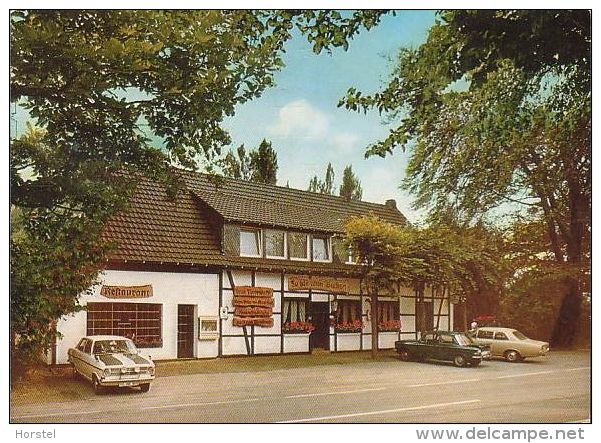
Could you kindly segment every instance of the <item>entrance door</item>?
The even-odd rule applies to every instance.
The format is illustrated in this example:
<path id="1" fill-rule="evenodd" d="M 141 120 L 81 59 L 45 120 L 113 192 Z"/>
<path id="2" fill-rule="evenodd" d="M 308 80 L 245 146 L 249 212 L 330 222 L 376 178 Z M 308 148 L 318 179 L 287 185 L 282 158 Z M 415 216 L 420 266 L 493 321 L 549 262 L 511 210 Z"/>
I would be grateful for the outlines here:
<path id="1" fill-rule="evenodd" d="M 178 319 L 177 350 L 177 358 L 193 358 L 194 348 L 193 350 L 194 340 L 194 305 L 178 305 Z"/>
<path id="2" fill-rule="evenodd" d="M 330 325 L 329 316 L 330 315 L 328 302 L 310 302 L 310 310 L 313 324 L 315 329 L 310 336 L 310 348 L 312 349 L 316 348 L 329 349 L 329 329 Z"/>

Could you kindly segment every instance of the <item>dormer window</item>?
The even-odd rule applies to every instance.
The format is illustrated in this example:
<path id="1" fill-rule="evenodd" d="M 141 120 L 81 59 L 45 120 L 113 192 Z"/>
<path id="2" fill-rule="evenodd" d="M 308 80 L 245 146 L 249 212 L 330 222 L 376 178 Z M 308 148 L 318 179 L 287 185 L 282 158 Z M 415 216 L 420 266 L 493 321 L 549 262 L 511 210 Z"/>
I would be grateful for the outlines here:
<path id="1" fill-rule="evenodd" d="M 312 249 L 313 261 L 330 262 L 332 254 L 331 253 L 331 244 L 329 236 L 321 235 L 313 235 L 312 240 Z"/>
<path id="2" fill-rule="evenodd" d="M 262 257 L 261 238 L 261 229 L 252 229 L 244 228 L 240 230 L 240 256 L 258 257 Z"/>
<path id="3" fill-rule="evenodd" d="M 289 255 L 291 260 L 309 261 L 309 239 L 308 234 L 299 232 L 288 232 L 288 243 Z"/>
<path id="4" fill-rule="evenodd" d="M 271 258 L 286 259 L 286 232 L 281 230 L 266 229 L 264 232 L 265 238 L 265 252 L 266 258 Z"/>

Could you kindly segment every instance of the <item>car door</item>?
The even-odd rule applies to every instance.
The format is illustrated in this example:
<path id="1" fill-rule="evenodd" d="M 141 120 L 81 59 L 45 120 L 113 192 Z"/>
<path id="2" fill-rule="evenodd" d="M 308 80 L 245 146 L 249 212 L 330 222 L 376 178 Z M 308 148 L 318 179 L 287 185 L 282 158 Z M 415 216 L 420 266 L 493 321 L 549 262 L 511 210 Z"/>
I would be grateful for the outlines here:
<path id="1" fill-rule="evenodd" d="M 494 333 L 493 345 L 491 345 L 493 353 L 497 355 L 504 355 L 505 351 L 510 347 L 509 342 L 509 338 L 504 332 L 498 331 Z"/>
<path id="2" fill-rule="evenodd" d="M 87 339 L 84 346 L 82 351 L 81 351 L 80 355 L 82 362 L 83 374 L 86 378 L 91 379 L 94 368 L 95 361 L 92 352 L 93 340 Z"/>
<path id="3" fill-rule="evenodd" d="M 487 344 L 491 346 L 491 353 L 495 354 L 494 353 L 493 347 L 494 335 L 493 331 L 489 330 L 478 329 L 476 336 L 477 343 L 480 344 Z"/>
<path id="4" fill-rule="evenodd" d="M 435 352 L 437 356 L 436 358 L 440 360 L 444 360 L 448 361 L 452 360 L 456 354 L 456 346 L 453 339 L 453 335 L 439 334 L 438 337 L 438 343 Z"/>

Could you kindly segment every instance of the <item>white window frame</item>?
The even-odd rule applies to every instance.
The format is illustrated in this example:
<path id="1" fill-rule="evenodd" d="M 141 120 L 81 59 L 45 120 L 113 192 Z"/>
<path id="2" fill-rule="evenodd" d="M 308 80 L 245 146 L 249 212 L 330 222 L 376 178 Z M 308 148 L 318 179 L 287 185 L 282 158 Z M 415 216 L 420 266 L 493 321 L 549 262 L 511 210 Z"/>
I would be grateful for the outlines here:
<path id="1" fill-rule="evenodd" d="M 241 243 L 241 239 L 239 240 L 240 246 L 240 257 L 246 257 L 261 258 L 263 255 L 263 234 L 262 229 L 258 228 L 246 227 L 240 227 L 240 235 L 244 231 L 249 232 L 253 232 L 258 233 L 259 238 L 258 239 L 259 252 L 257 255 L 253 254 L 247 254 L 242 252 Z"/>
<path id="2" fill-rule="evenodd" d="M 265 243 L 265 258 L 271 259 L 275 259 L 284 260 L 287 258 L 288 254 L 288 231 L 280 229 L 270 229 L 266 228 L 262 230 L 265 237 L 265 242 L 268 242 L 267 241 L 266 235 L 266 231 L 274 231 L 283 233 L 284 243 L 284 247 L 283 256 L 276 256 L 268 255 L 267 252 L 267 244 Z"/>
<path id="3" fill-rule="evenodd" d="M 309 234 L 307 233 L 291 231 L 288 231 L 286 237 L 287 240 L 289 234 L 301 234 L 305 235 L 306 241 L 306 258 L 294 257 L 289 254 L 288 255 L 290 260 L 293 261 L 301 261 L 306 262 L 311 261 L 312 256 L 311 251 L 311 239 Z"/>
<path id="4" fill-rule="evenodd" d="M 311 253 L 310 255 L 313 262 L 331 263 L 332 261 L 332 237 L 327 235 L 311 235 Z M 315 237 L 320 238 L 325 238 L 326 242 L 326 247 L 328 251 L 328 259 L 315 259 L 313 255 L 313 241 Z"/>
<path id="5" fill-rule="evenodd" d="M 347 258 L 345 264 L 353 265 L 357 265 L 358 264 L 354 257 L 353 252 L 351 247 L 349 247 L 347 253 Z"/>

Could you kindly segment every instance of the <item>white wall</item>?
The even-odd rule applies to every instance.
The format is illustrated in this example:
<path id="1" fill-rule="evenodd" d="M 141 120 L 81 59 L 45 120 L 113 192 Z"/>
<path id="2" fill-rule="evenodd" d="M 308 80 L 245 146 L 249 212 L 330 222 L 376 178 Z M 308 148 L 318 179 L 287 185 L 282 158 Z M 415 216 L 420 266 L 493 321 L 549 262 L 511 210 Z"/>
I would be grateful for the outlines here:
<path id="1" fill-rule="evenodd" d="M 196 306 L 197 316 L 219 316 L 219 280 L 216 274 L 154 272 L 132 271 L 120 271 L 108 270 L 101 275 L 101 284 L 120 286 L 134 286 L 151 284 L 153 289 L 153 297 L 141 299 L 110 299 L 100 295 L 100 285 L 93 289 L 93 295 L 81 295 L 80 304 L 85 305 L 89 302 L 129 302 L 138 303 L 142 302 L 162 304 L 162 335 L 163 347 L 142 349 L 143 353 L 150 355 L 154 359 L 170 359 L 177 358 L 177 304 L 191 304 Z M 86 312 L 82 311 L 60 320 L 57 327 L 64 337 L 57 344 L 57 364 L 67 363 L 67 350 L 76 345 L 80 338 L 86 334 Z M 195 344 L 195 356 L 199 358 L 216 357 L 218 353 L 218 340 L 197 340 Z M 198 337 L 197 329 L 194 336 Z"/>

